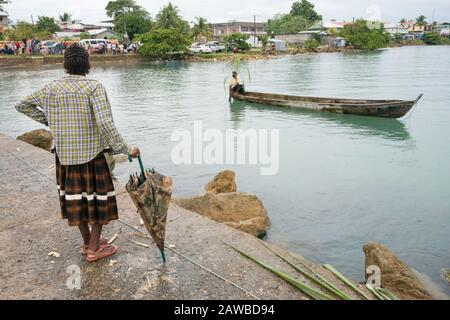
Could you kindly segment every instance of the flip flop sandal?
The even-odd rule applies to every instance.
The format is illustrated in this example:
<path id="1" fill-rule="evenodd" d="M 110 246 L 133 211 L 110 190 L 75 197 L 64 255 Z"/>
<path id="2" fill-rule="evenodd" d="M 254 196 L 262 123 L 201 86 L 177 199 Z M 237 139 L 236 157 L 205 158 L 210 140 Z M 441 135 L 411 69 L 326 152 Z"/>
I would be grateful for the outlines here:
<path id="1" fill-rule="evenodd" d="M 80 253 L 85 256 L 87 255 L 88 247 L 90 246 L 83 245 L 80 249 Z M 106 239 L 101 239 L 100 242 L 100 247 L 108 245 L 108 240 Z"/>
<path id="2" fill-rule="evenodd" d="M 118 247 L 114 246 L 103 246 L 105 247 L 100 247 L 99 251 L 93 252 L 88 251 L 86 258 L 87 262 L 95 262 L 113 255 L 118 251 Z"/>

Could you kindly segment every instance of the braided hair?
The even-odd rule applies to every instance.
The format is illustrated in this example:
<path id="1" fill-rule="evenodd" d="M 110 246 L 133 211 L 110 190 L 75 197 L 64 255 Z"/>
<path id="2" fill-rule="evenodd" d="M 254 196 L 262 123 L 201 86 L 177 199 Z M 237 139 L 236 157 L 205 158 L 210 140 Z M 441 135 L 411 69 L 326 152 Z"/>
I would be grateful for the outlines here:
<path id="1" fill-rule="evenodd" d="M 89 59 L 89 54 L 87 50 L 83 47 L 78 44 L 74 43 L 67 48 L 64 54 L 64 67 L 69 75 L 77 75 L 86 76 L 89 72 L 91 67 Z"/>

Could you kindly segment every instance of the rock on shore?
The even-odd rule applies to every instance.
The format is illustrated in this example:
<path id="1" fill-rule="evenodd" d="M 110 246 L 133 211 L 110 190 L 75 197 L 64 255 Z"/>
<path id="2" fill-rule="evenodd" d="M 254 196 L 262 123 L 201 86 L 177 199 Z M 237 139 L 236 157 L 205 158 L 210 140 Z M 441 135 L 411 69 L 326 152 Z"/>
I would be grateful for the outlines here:
<path id="1" fill-rule="evenodd" d="M 433 298 L 420 281 L 413 270 L 409 268 L 406 264 L 399 259 L 387 248 L 379 243 L 371 242 L 366 244 L 363 248 L 365 255 L 365 266 L 367 271 L 369 266 L 379 266 L 381 273 L 381 285 L 395 294 L 401 299 L 406 300 L 428 300 Z M 367 279 L 368 275 L 366 275 L 366 281 Z"/>
<path id="2" fill-rule="evenodd" d="M 235 180 L 235 172 L 234 172 L 230 170 L 226 170 L 221 172 L 215 176 L 213 180 L 207 184 L 205 188 L 206 192 L 210 192 L 216 194 L 236 192 L 237 188 Z"/>
<path id="3" fill-rule="evenodd" d="M 182 199 L 176 199 L 175 202 L 179 206 L 188 210 L 193 211 L 218 222 L 220 222 L 237 229 L 253 235 L 257 237 L 261 237 L 265 236 L 267 230 L 270 225 L 270 221 L 266 211 L 261 201 L 254 195 L 243 193 L 228 193 L 220 194 L 206 193 L 205 195 Z"/>
<path id="4" fill-rule="evenodd" d="M 175 199 L 174 202 L 181 207 L 197 213 L 216 221 L 253 235 L 257 237 L 264 237 L 270 225 L 270 220 L 266 211 L 261 201 L 254 195 L 240 192 L 236 192 L 235 173 L 232 171 L 222 171 L 205 187 L 206 194 L 189 198 Z"/>
<path id="5" fill-rule="evenodd" d="M 49 151 L 51 150 L 52 143 L 53 139 L 51 132 L 47 130 L 43 129 L 37 129 L 39 130 L 34 130 L 30 132 L 28 132 L 16 138 L 19 140 L 27 143 L 39 148 Z"/>

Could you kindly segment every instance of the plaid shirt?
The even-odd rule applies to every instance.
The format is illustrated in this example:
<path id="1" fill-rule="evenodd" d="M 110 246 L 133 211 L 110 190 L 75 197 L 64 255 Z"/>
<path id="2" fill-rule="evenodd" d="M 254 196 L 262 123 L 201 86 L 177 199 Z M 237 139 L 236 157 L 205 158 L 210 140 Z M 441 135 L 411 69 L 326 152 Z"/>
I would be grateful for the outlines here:
<path id="1" fill-rule="evenodd" d="M 110 103 L 104 86 L 94 80 L 81 76 L 70 75 L 52 82 L 21 101 L 15 106 L 18 111 L 39 122 L 50 127 L 54 140 L 54 147 L 62 165 L 74 165 L 86 163 L 92 160 L 103 150 L 112 149 L 114 153 L 129 154 L 129 147 L 117 130 L 114 124 Z"/>

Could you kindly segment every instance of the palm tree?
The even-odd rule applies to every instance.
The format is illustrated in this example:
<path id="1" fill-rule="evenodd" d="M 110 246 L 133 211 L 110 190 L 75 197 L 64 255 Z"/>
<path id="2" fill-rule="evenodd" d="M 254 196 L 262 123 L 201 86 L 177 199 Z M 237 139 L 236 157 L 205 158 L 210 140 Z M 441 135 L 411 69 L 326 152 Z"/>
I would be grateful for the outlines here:
<path id="1" fill-rule="evenodd" d="M 427 25 L 426 18 L 426 17 L 422 15 L 420 16 L 416 19 L 416 25 L 421 26 L 425 26 Z"/>
<path id="2" fill-rule="evenodd" d="M 207 20 L 206 18 L 200 17 L 196 17 L 196 21 L 192 29 L 192 35 L 195 41 L 199 41 L 199 38 L 204 37 L 208 38 L 211 33 L 210 29 L 210 25 Z"/>
<path id="3" fill-rule="evenodd" d="M 404 18 L 403 18 L 400 20 L 400 24 L 404 24 L 408 21 Z"/>
<path id="4" fill-rule="evenodd" d="M 71 22 L 72 18 L 71 14 L 66 12 L 63 12 L 65 13 L 59 15 L 59 18 L 60 22 L 67 22 L 65 23 Z"/>
<path id="5" fill-rule="evenodd" d="M 163 7 L 156 17 L 156 25 L 158 28 L 171 29 L 171 28 L 176 29 L 181 26 L 180 25 L 181 21 L 182 20 L 179 15 L 179 11 L 178 7 L 173 5 L 170 1 L 167 6 Z"/>

